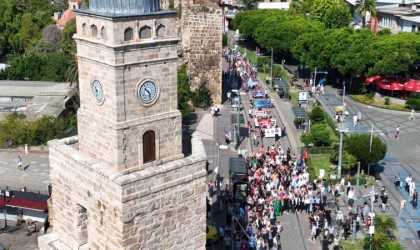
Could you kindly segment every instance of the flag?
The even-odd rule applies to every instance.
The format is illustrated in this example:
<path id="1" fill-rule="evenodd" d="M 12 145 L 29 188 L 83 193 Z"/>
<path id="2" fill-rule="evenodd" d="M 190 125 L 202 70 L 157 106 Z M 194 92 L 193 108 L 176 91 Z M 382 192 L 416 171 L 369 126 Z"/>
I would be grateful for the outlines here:
<path id="1" fill-rule="evenodd" d="M 303 158 L 306 160 L 309 158 L 307 152 L 306 147 L 303 153 Z"/>

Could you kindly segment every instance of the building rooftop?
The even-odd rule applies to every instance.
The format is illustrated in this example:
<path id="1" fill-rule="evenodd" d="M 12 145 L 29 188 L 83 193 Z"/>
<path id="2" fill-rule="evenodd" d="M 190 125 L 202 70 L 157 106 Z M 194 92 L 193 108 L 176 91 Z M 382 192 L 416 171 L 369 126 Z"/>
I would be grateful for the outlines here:
<path id="1" fill-rule="evenodd" d="M 100 0 L 90 0 L 89 5 L 89 11 L 92 13 L 112 15 L 140 15 L 157 12 L 160 10 L 160 0 L 139 0 L 135 1 L 131 0 L 106 0 L 108 1 Z"/>
<path id="2" fill-rule="evenodd" d="M 24 102 L 4 102 L 0 103 L 0 119 L 5 115 L 11 112 L 16 112 L 25 114 L 30 119 L 34 119 L 41 116 L 49 116 L 58 117 L 65 109 L 65 105 L 68 100 L 72 98 L 76 91 L 76 87 L 70 87 L 68 83 L 43 82 L 41 81 L 11 81 L 8 80 L 4 81 L 0 81 L 0 97 L 27 97 L 31 98 L 30 101 Z"/>
<path id="3" fill-rule="evenodd" d="M 70 9 L 66 9 L 61 16 L 62 17 L 57 20 L 56 19 L 56 24 L 60 27 L 62 28 L 66 26 L 66 24 L 75 19 L 75 15 L 73 11 Z"/>
<path id="4" fill-rule="evenodd" d="M 411 10 L 413 9 L 409 6 L 407 7 L 401 7 L 387 8 L 383 8 L 377 9 L 377 11 L 378 13 L 391 14 L 395 16 L 416 16 L 420 15 L 420 10 L 414 9 L 416 10 Z"/>

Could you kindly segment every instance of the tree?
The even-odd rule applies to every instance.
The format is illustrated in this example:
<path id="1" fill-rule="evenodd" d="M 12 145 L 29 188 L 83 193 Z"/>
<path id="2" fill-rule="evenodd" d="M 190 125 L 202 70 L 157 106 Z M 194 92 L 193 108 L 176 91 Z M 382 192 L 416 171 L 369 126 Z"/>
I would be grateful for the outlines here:
<path id="1" fill-rule="evenodd" d="M 352 19 L 350 9 L 346 3 L 342 0 L 340 1 L 334 1 L 334 3 L 330 8 L 325 11 L 324 17 L 321 21 L 325 23 L 326 28 L 334 29 L 337 28 L 348 27 Z"/>
<path id="2" fill-rule="evenodd" d="M 247 10 L 256 9 L 258 6 L 259 1 L 257 0 L 239 0 L 240 3 L 244 6 L 245 10 Z"/>
<path id="3" fill-rule="evenodd" d="M 188 65 L 184 64 L 178 69 L 177 73 L 178 95 L 178 108 L 180 111 L 183 117 L 184 117 L 190 114 L 191 112 L 190 98 L 191 94 L 190 90 L 189 79 L 187 71 L 187 66 Z"/>
<path id="4" fill-rule="evenodd" d="M 375 233 L 370 236 L 366 236 L 364 240 L 364 249 L 381 250 L 385 245 L 390 243 L 391 241 L 391 239 L 384 233 L 380 231 L 375 231 Z"/>
<path id="5" fill-rule="evenodd" d="M 353 30 L 346 36 L 341 40 L 342 45 L 348 48 L 339 51 L 331 57 L 331 65 L 339 71 L 342 75 L 351 74 L 352 76 L 355 74 L 362 74 L 366 72 L 367 68 L 375 63 L 374 58 L 370 52 L 374 49 L 374 44 L 377 39 L 369 30 L 361 29 L 363 30 Z"/>
<path id="6" fill-rule="evenodd" d="M 311 0 L 292 0 L 290 4 L 289 11 L 290 13 L 294 15 L 298 14 L 302 15 L 306 15 L 306 13 L 310 13 L 311 4 Z"/>
<path id="7" fill-rule="evenodd" d="M 251 38 L 255 36 L 255 28 L 259 26 L 264 20 L 269 20 L 273 23 L 278 23 L 290 15 L 286 11 L 280 10 L 274 10 L 258 9 L 256 10 L 252 10 L 241 12 L 237 14 L 232 22 L 233 29 L 238 30 L 242 36 Z"/>
<path id="8" fill-rule="evenodd" d="M 375 230 L 386 234 L 389 233 L 394 233 L 397 229 L 397 225 L 395 219 L 389 216 L 383 215 L 377 215 L 379 216 L 375 216 L 374 220 Z"/>
<path id="9" fill-rule="evenodd" d="M 274 50 L 274 53 L 289 53 L 296 42 L 298 37 L 303 34 L 311 32 L 318 33 L 322 32 L 324 26 L 321 22 L 313 21 L 305 17 L 299 16 L 294 16 L 292 17 L 284 18 L 284 21 L 280 21 L 273 19 L 268 18 L 259 25 L 255 30 L 254 38 L 257 43 L 267 50 L 272 49 Z"/>
<path id="10" fill-rule="evenodd" d="M 41 37 L 41 33 L 40 30 L 38 26 L 33 24 L 35 21 L 33 17 L 30 13 L 24 13 L 22 17 L 21 26 L 17 35 L 18 35 L 19 41 L 18 48 L 21 50 L 27 50 L 29 49 L 36 44 L 37 40 L 38 42 Z"/>
<path id="11" fill-rule="evenodd" d="M 387 151 L 387 145 L 377 136 L 373 136 L 371 152 L 370 151 L 370 134 L 365 133 L 361 134 L 353 134 L 349 136 L 346 144 L 345 145 L 345 149 L 359 160 L 365 160 L 369 162 L 377 162 L 384 158 Z"/>
<path id="12" fill-rule="evenodd" d="M 63 52 L 67 53 L 68 54 L 76 54 L 76 44 L 73 38 L 73 36 L 76 32 L 76 24 L 75 20 L 73 20 L 66 25 L 62 32 L 62 36 L 59 46 Z"/>
<path id="13" fill-rule="evenodd" d="M 325 124 L 315 124 L 311 127 L 311 131 L 302 135 L 301 137 L 301 141 L 306 145 L 313 144 L 315 144 L 315 146 L 329 146 L 331 142 L 330 139 L 330 135 L 327 129 Z"/>
<path id="14" fill-rule="evenodd" d="M 315 123 L 321 123 L 325 121 L 325 116 L 324 112 L 321 107 L 317 106 L 315 106 L 312 111 L 311 111 L 309 115 L 312 122 Z"/>
<path id="15" fill-rule="evenodd" d="M 356 11 L 360 13 L 362 17 L 362 27 L 364 28 L 366 25 L 366 18 L 367 12 L 370 12 L 371 15 L 376 16 L 377 13 L 376 8 L 376 0 L 356 0 L 355 4 L 356 8 Z"/>
<path id="16" fill-rule="evenodd" d="M 380 249 L 383 250 L 403 250 L 405 249 L 403 245 L 399 242 L 395 240 L 390 242 L 389 242 L 383 245 L 384 246 Z"/>
<path id="17" fill-rule="evenodd" d="M 343 150 L 342 155 L 342 166 L 343 168 L 349 170 L 356 166 L 357 161 L 356 157 L 355 157 L 347 151 L 345 150 Z M 334 164 L 338 165 L 339 157 L 339 144 L 335 144 L 333 153 L 331 153 L 330 158 L 330 162 Z"/>
<path id="18" fill-rule="evenodd" d="M 420 47 L 420 35 L 417 33 L 401 33 L 397 35 L 381 35 L 380 38 L 376 39 L 372 49 L 369 52 L 375 62 L 373 66 L 369 68 L 368 75 L 375 75 L 379 74 L 390 75 L 402 72 L 408 71 L 410 66 L 414 64 L 419 59 Z"/>
<path id="19" fill-rule="evenodd" d="M 42 30 L 42 41 L 45 41 L 51 43 L 53 49 L 56 50 L 59 48 L 59 43 L 61 39 L 61 32 L 57 25 L 49 25 Z"/>

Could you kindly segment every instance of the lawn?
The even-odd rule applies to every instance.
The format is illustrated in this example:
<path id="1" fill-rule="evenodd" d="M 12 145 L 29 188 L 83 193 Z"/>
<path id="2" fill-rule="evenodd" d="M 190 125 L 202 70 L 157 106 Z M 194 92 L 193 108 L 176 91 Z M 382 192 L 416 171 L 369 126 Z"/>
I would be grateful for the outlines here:
<path id="1" fill-rule="evenodd" d="M 331 162 L 330 164 L 329 158 L 329 154 L 325 154 L 313 155 L 309 154 L 309 158 L 307 162 L 308 172 L 309 170 L 310 175 L 310 179 L 313 180 L 315 176 L 319 176 L 320 171 L 318 170 L 323 169 L 325 170 L 325 176 L 327 176 L 330 168 Z"/>
<path id="2" fill-rule="evenodd" d="M 356 239 L 355 244 L 352 243 L 352 239 L 348 239 L 348 242 L 346 242 L 343 240 L 340 241 L 341 249 L 346 250 L 363 250 L 363 239 Z"/>

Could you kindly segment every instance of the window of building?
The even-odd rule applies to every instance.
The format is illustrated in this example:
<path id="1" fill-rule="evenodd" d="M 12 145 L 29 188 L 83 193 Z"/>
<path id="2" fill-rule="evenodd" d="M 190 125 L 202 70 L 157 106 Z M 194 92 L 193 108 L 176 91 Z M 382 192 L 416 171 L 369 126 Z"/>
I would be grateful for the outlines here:
<path id="1" fill-rule="evenodd" d="M 166 33 L 165 26 L 161 24 L 159 25 L 158 26 L 156 30 L 156 33 L 157 37 L 165 37 L 165 31 Z"/>
<path id="2" fill-rule="evenodd" d="M 104 27 L 102 27 L 101 32 L 101 36 L 105 41 L 107 39 L 107 35 L 106 28 Z"/>
<path id="3" fill-rule="evenodd" d="M 79 244 L 82 245 L 87 243 L 88 241 L 88 218 L 87 209 L 79 204 L 77 204 L 75 210 L 76 208 L 76 213 L 77 219 L 76 217 L 77 223 L 77 232 L 79 240 Z"/>
<path id="4" fill-rule="evenodd" d="M 146 131 L 143 136 L 143 163 L 146 163 L 151 162 L 156 160 L 156 153 L 155 136 L 155 132 L 151 130 L 147 131 Z"/>
<path id="5" fill-rule="evenodd" d="M 412 25 L 412 32 L 416 32 L 416 27 L 417 29 L 416 25 Z"/>
<path id="6" fill-rule="evenodd" d="M 82 34 L 85 35 L 86 35 L 86 25 L 84 22 L 82 25 Z"/>
<path id="7" fill-rule="evenodd" d="M 152 37 L 151 36 L 151 28 L 148 26 L 144 26 L 140 29 L 139 34 L 140 39 L 144 39 Z"/>
<path id="8" fill-rule="evenodd" d="M 95 25 L 91 25 L 91 36 L 93 37 L 97 37 L 97 35 L 98 31 L 96 26 Z"/>
<path id="9" fill-rule="evenodd" d="M 128 41 L 133 39 L 133 29 L 129 27 L 130 28 L 127 28 L 124 32 L 124 41 Z"/>

